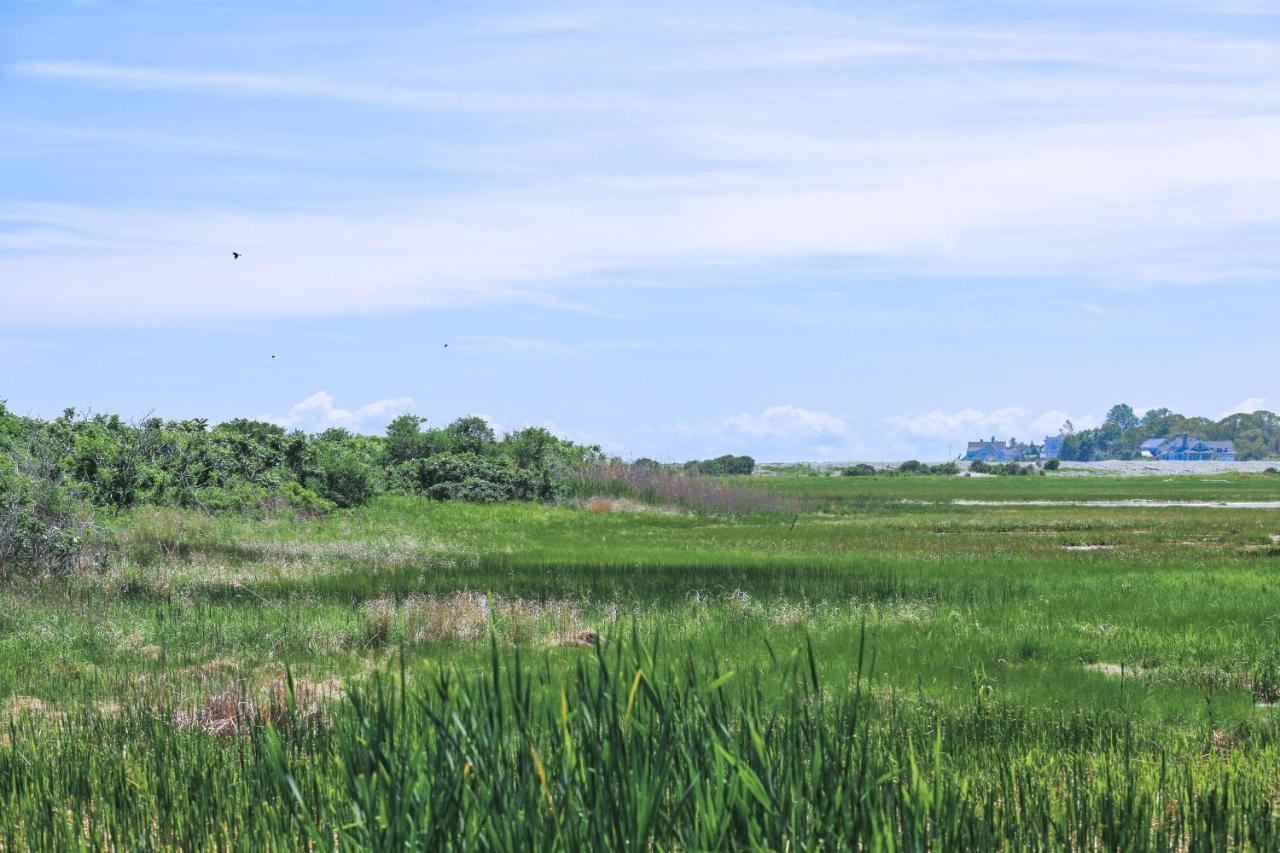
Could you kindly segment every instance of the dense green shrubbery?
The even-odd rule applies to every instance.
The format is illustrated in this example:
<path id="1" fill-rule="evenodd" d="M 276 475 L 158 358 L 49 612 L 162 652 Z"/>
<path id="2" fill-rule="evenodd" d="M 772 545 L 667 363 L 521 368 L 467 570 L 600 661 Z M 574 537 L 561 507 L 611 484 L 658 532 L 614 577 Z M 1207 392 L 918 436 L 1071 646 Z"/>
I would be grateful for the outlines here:
<path id="1" fill-rule="evenodd" d="M 210 428 L 206 420 L 165 421 L 154 417 L 132 424 L 114 415 L 80 416 L 71 408 L 52 421 L 14 416 L 0 405 L 0 572 L 28 564 L 61 570 L 80 551 L 90 507 L 119 511 L 142 505 L 185 507 L 212 512 L 270 512 L 288 509 L 307 516 L 360 505 L 387 489 L 425 494 L 435 498 L 486 502 L 553 498 L 562 472 L 600 458 L 599 449 L 561 440 L 543 428 L 525 428 L 498 439 L 483 418 L 462 418 L 442 429 L 423 429 L 423 419 L 405 414 L 391 423 L 384 437 L 360 435 L 334 428 L 313 436 L 265 422 L 239 419 Z"/>
<path id="2" fill-rule="evenodd" d="M 684 468 L 687 472 L 712 476 L 735 475 L 749 475 L 753 473 L 756 465 L 755 460 L 749 456 L 725 455 L 708 460 L 695 460 L 684 463 Z"/>
<path id="3" fill-rule="evenodd" d="M 549 499 L 555 496 L 555 488 L 545 467 L 538 471 L 524 470 L 506 457 L 493 458 L 467 453 L 447 453 L 403 462 L 396 467 L 397 481 L 404 490 L 421 493 L 440 500 L 455 499 L 478 503 L 486 503 L 537 498 Z"/>
<path id="4" fill-rule="evenodd" d="M 83 506 L 57 470 L 48 470 L 25 454 L 12 453 L 0 472 L 0 577 L 27 574 L 68 572 L 78 563 L 87 539 L 94 533 Z"/>
<path id="5" fill-rule="evenodd" d="M 953 462 L 938 463 L 933 465 L 914 460 L 907 460 L 896 467 L 879 470 L 867 463 L 860 463 L 840 469 L 840 476 L 915 476 L 919 475 L 952 476 L 959 473 L 959 466 Z"/>
<path id="6" fill-rule="evenodd" d="M 1034 464 L 1021 465 L 1016 462 L 1010 462 L 1003 464 L 988 463 L 979 459 L 969 463 L 969 472 L 980 474 L 989 474 L 1001 476 L 1025 476 L 1036 474 L 1039 470 Z"/>

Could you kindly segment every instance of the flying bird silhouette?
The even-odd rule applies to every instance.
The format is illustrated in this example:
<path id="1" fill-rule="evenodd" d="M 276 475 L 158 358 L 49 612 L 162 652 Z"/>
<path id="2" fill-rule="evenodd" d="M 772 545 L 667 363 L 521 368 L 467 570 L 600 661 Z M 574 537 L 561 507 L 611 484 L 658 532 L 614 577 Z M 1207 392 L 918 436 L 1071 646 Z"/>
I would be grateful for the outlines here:
<path id="1" fill-rule="evenodd" d="M 233 251 L 233 259 L 237 259 L 241 256 L 240 253 Z"/>

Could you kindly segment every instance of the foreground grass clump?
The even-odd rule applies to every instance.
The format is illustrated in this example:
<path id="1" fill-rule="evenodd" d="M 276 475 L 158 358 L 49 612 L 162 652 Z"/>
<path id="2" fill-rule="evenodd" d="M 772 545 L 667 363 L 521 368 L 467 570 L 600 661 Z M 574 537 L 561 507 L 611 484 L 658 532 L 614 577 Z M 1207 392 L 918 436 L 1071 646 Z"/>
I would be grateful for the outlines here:
<path id="1" fill-rule="evenodd" d="M 1132 715 L 1096 710 L 1021 711 L 992 705 L 979 693 L 962 706 L 945 707 L 896 693 L 867 676 L 874 650 L 851 649 L 857 664 L 853 681 L 829 684 L 811 646 L 772 650 L 768 664 L 734 670 L 698 659 L 672 657 L 633 638 L 607 640 L 561 674 L 490 646 L 487 671 L 465 672 L 454 667 L 382 671 L 318 713 L 290 685 L 272 710 L 221 730 L 174 724 L 174 716 L 128 710 L 50 718 L 29 714 L 10 723 L 0 755 L 4 849 L 161 846 L 380 849 L 917 848 L 949 849 L 1271 847 L 1280 841 L 1274 803 L 1279 731 L 1273 724 L 1238 735 L 1162 743 Z"/>

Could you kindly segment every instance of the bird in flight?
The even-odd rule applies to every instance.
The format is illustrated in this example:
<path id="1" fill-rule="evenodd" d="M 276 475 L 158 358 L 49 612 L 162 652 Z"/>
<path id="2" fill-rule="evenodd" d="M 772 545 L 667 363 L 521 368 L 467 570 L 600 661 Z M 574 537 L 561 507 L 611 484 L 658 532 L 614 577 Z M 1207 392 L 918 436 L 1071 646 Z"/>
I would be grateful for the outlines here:
<path id="1" fill-rule="evenodd" d="M 237 259 L 241 256 L 240 253 L 233 251 L 233 259 Z"/>
<path id="2" fill-rule="evenodd" d="M 449 347 L 448 346 L 448 344 L 446 343 L 442 346 L 445 348 Z"/>

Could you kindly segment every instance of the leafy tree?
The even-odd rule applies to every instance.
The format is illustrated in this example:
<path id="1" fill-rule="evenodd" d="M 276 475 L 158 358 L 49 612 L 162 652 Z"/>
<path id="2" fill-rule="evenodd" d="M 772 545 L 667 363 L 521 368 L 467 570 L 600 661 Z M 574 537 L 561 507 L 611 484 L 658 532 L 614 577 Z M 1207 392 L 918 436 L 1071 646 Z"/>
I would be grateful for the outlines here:
<path id="1" fill-rule="evenodd" d="M 1114 406 L 1107 412 L 1106 423 L 1113 424 L 1123 432 L 1136 428 L 1141 422 L 1130 405 L 1121 403 Z"/>
<path id="2" fill-rule="evenodd" d="M 381 477 L 376 461 L 380 448 L 375 438 L 354 435 L 343 429 L 335 428 L 323 432 L 313 440 L 314 450 L 308 472 L 303 485 L 342 508 L 356 506 L 367 501 L 379 490 Z"/>
<path id="3" fill-rule="evenodd" d="M 428 419 L 410 414 L 403 414 L 392 420 L 386 428 L 385 447 L 385 457 L 391 466 L 426 455 L 421 427 Z"/>
<path id="4" fill-rule="evenodd" d="M 450 447 L 453 452 L 483 454 L 495 444 L 495 433 L 483 418 L 472 416 L 457 419 L 446 427 L 445 432 L 449 440 Z"/>

